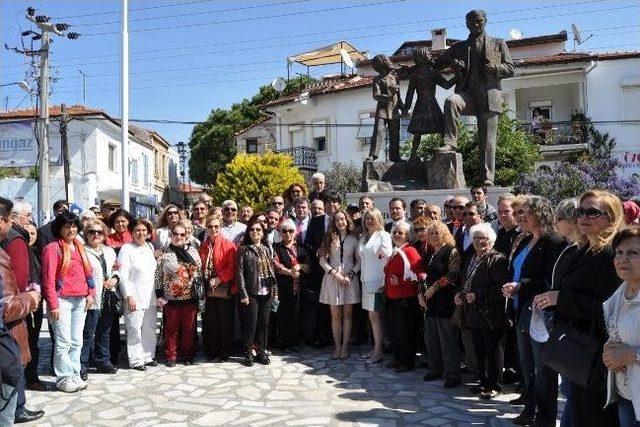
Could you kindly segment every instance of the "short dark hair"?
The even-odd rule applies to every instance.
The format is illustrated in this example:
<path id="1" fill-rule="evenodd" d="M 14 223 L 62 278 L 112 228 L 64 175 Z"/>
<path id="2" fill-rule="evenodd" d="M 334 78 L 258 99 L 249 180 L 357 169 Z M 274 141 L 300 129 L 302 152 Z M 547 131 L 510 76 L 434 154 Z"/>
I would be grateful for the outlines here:
<path id="1" fill-rule="evenodd" d="M 476 16 L 482 17 L 486 22 L 486 12 L 483 10 L 481 10 L 477 9 L 479 10 L 472 10 L 468 12 L 465 16 L 465 20 L 469 20 L 471 17 Z"/>
<path id="2" fill-rule="evenodd" d="M 295 208 L 303 203 L 305 203 L 309 204 L 309 202 L 308 198 L 304 197 L 298 197 L 293 200 L 293 204 Z"/>
<path id="3" fill-rule="evenodd" d="M 259 213 L 261 214 L 254 214 L 247 223 L 246 226 L 245 232 L 243 236 L 241 244 L 244 245 L 249 245 L 253 244 L 253 243 L 250 237 L 250 229 L 255 223 L 260 224 L 260 225 L 263 229 L 263 238 L 264 238 L 266 234 L 264 228 L 260 222 L 259 223 L 258 218 L 260 215 L 264 215 L 264 213 Z"/>
<path id="4" fill-rule="evenodd" d="M 470 194 L 472 194 L 474 190 L 479 189 L 480 189 L 483 191 L 484 195 L 486 195 L 488 191 L 487 187 L 480 185 L 475 185 L 470 188 Z"/>
<path id="5" fill-rule="evenodd" d="M 2 217 L 6 218 L 11 216 L 13 208 L 14 203 L 10 200 L 0 196 L 0 217 Z"/>
<path id="6" fill-rule="evenodd" d="M 391 198 L 389 202 L 389 206 L 393 203 L 400 201 L 402 204 L 403 209 L 407 210 L 406 209 L 406 203 L 403 199 L 398 197 L 393 197 L 395 198 Z"/>
<path id="7" fill-rule="evenodd" d="M 65 210 L 56 216 L 51 225 L 51 232 L 55 238 L 61 238 L 61 231 L 63 227 L 70 224 L 76 226 L 80 230 L 82 226 L 81 220 L 77 215 L 69 211 Z"/>
<path id="8" fill-rule="evenodd" d="M 67 200 L 61 199 L 54 202 L 53 207 L 53 211 L 57 211 L 64 206 L 68 206 L 68 204 Z"/>
<path id="9" fill-rule="evenodd" d="M 325 193 L 324 202 L 342 203 L 342 198 L 339 193 L 335 190 L 331 190 Z"/>
<path id="10" fill-rule="evenodd" d="M 133 221 L 134 219 L 133 217 L 127 210 L 123 209 L 118 209 L 110 215 L 107 224 L 110 228 L 114 227 L 115 220 L 119 217 L 125 217 L 130 225 Z"/>
<path id="11" fill-rule="evenodd" d="M 480 213 L 482 209 L 482 205 L 480 203 L 473 201 L 469 201 L 463 206 L 466 208 L 468 208 L 475 207 L 478 212 Z"/>
<path id="12" fill-rule="evenodd" d="M 423 199 L 415 199 L 410 202 L 410 209 L 414 209 L 418 204 L 422 204 L 426 205 L 427 203 L 427 201 Z"/>
<path id="13" fill-rule="evenodd" d="M 640 226 L 634 225 L 635 226 L 630 226 L 623 229 L 617 233 L 613 239 L 612 244 L 613 249 L 615 249 L 624 241 L 631 238 L 640 238 Z"/>
<path id="14" fill-rule="evenodd" d="M 136 226 L 140 225 L 138 224 L 144 224 L 147 229 L 149 236 L 153 233 L 154 229 L 153 230 L 153 225 L 151 222 L 144 218 L 137 218 L 139 219 L 131 218 L 133 219 L 129 222 L 128 229 L 131 233 L 132 233 Z"/>

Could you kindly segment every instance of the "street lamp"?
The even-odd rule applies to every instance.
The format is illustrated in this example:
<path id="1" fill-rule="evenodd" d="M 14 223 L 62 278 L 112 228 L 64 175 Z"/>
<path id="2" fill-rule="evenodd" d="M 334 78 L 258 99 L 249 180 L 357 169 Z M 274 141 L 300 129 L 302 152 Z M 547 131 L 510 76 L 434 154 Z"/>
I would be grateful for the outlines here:
<path id="1" fill-rule="evenodd" d="M 0 87 L 15 85 L 19 86 L 21 89 L 29 94 L 33 94 L 33 93 L 26 81 L 22 80 L 23 81 L 9 83 L 3 84 L 0 85 Z"/>

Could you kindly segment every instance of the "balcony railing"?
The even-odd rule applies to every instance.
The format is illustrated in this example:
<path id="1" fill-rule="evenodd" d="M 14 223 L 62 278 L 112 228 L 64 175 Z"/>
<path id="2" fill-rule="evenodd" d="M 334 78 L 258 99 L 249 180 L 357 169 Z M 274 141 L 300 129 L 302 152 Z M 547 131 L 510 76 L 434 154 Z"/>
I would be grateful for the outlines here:
<path id="1" fill-rule="evenodd" d="M 526 123 L 522 124 L 522 128 L 534 135 L 535 141 L 538 145 L 550 146 L 561 145 L 584 144 L 588 143 L 588 136 L 586 127 L 582 123 L 562 122 L 545 122 L 543 123 Z"/>
<path id="2" fill-rule="evenodd" d="M 317 164 L 316 151 L 314 148 L 306 147 L 296 147 L 292 148 L 276 150 L 276 152 L 290 155 L 293 159 L 294 165 L 302 169 L 313 170 L 317 170 Z"/>

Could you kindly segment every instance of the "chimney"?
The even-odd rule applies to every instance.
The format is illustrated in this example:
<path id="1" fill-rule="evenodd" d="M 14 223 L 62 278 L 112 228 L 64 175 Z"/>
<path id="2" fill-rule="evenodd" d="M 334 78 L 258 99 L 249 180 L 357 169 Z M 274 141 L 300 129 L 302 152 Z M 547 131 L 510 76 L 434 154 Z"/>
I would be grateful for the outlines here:
<path id="1" fill-rule="evenodd" d="M 447 33 L 446 28 L 435 29 L 431 30 L 432 38 L 432 42 L 431 49 L 432 51 L 439 50 L 443 50 L 447 48 L 446 42 L 447 38 Z"/>

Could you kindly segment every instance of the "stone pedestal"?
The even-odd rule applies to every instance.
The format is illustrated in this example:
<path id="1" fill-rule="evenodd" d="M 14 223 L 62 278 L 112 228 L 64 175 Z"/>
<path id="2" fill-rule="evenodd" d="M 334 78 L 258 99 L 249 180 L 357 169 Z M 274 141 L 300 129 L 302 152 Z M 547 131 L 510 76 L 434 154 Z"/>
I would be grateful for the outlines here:
<path id="1" fill-rule="evenodd" d="M 466 183 L 463 171 L 462 154 L 455 152 L 448 152 L 444 153 L 436 153 L 431 161 L 427 164 L 427 177 L 429 189 L 461 189 L 466 187 Z"/>
<path id="2" fill-rule="evenodd" d="M 366 192 L 370 192 L 393 191 L 393 187 L 388 178 L 388 174 L 395 165 L 393 162 L 379 162 L 365 161 L 363 164 L 361 191 Z"/>

